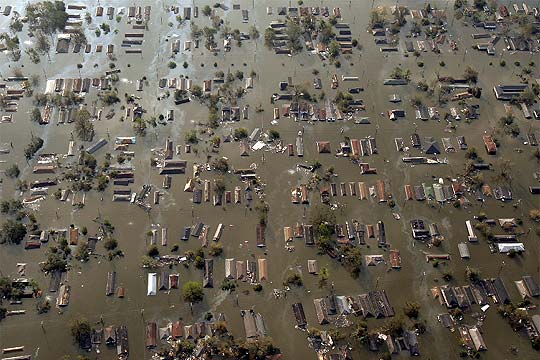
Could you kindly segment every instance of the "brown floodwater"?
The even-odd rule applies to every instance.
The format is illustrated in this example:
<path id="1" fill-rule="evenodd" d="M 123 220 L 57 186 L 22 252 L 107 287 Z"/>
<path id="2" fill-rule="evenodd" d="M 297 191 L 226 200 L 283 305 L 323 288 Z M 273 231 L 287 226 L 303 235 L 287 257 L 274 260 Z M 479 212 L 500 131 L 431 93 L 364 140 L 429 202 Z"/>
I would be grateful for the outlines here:
<path id="1" fill-rule="evenodd" d="M 172 1 L 101 1 L 104 6 L 152 5 L 151 21 L 144 36 L 143 55 L 124 55 L 119 43 L 130 28 L 124 15 L 119 25 L 114 19 L 105 21 L 120 33 L 90 37 L 101 20 L 94 20 L 87 33 L 92 44 L 115 44 L 116 66 L 121 69 L 118 94 L 135 93 L 135 81 L 146 75 L 147 80 L 139 102 L 147 111 L 145 118 L 175 108 L 175 122 L 152 128 L 128 150 L 134 151 L 135 182 L 130 188 L 136 192 L 145 183 L 161 189 L 162 178 L 150 163 L 152 148 L 162 147 L 169 135 L 176 144 L 184 145 L 184 134 L 208 118 L 207 108 L 195 102 L 175 107 L 172 97 L 159 101 L 159 78 L 189 76 L 196 84 L 213 77 L 215 70 L 257 72 L 253 87 L 238 105 L 250 104 L 250 119 L 220 126 L 216 133 L 223 136 L 236 127 L 278 129 L 284 144 L 293 143 L 299 130 L 304 130 L 304 159 L 270 151 L 250 152 L 249 157 L 240 157 L 238 142 L 222 144 L 219 155 L 228 157 L 233 168 L 245 168 L 257 163 L 257 174 L 265 186 L 265 198 L 270 208 L 265 249 L 256 247 L 257 212 L 242 204 L 213 207 L 211 203 L 191 204 L 191 193 L 182 192 L 193 163 L 206 163 L 210 146 L 207 140 L 195 146 L 199 152 L 178 156 L 188 161 L 187 175 L 173 175 L 172 184 L 149 214 L 129 203 L 112 202 L 112 184 L 104 193 L 88 192 L 83 209 L 55 200 L 51 193 L 37 208 L 36 216 L 43 229 L 87 226 L 90 236 L 97 232 L 96 216 L 110 220 L 115 227 L 114 235 L 126 257 L 112 261 L 95 255 L 86 263 L 74 263 L 66 278 L 72 289 L 70 304 L 60 312 L 55 308 L 45 315 L 36 314 L 34 300 L 25 299 L 22 305 L 8 305 L 8 309 L 27 309 L 26 315 L 9 317 L 0 323 L 0 347 L 25 346 L 25 353 L 34 354 L 34 359 L 53 359 L 81 353 L 71 340 L 68 321 L 81 316 L 96 324 L 102 317 L 106 325 L 128 325 L 131 357 L 135 359 L 151 358 L 152 353 L 144 347 L 145 321 L 156 321 L 159 327 L 181 318 L 186 325 L 202 319 L 206 312 L 224 313 L 230 330 L 235 337 L 245 337 L 240 310 L 252 308 L 263 315 L 270 336 L 288 359 L 316 358 L 315 352 L 307 347 L 306 333 L 295 329 L 291 303 L 302 301 L 309 325 L 324 329 L 331 325 L 318 326 L 312 299 L 328 295 L 329 289 L 319 289 L 317 277 L 307 273 L 307 259 L 317 259 L 320 267 L 327 266 L 337 295 L 357 295 L 377 288 L 386 290 L 390 301 L 399 315 L 406 300 L 421 303 L 421 320 L 426 322 L 427 332 L 419 337 L 421 355 L 427 359 L 458 359 L 459 338 L 438 323 L 436 315 L 445 311 L 430 295 L 429 289 L 442 283 L 442 270 L 453 271 L 456 285 L 465 285 L 465 267 L 474 266 L 487 277 L 496 277 L 499 272 L 514 302 L 520 298 L 512 282 L 527 274 L 540 281 L 540 260 L 535 225 L 528 220 L 528 210 L 540 204 L 527 190 L 535 181 L 531 173 L 540 167 L 531 157 L 534 148 L 523 144 L 523 136 L 514 139 L 499 134 L 501 145 L 496 156 L 485 155 L 481 135 L 494 130 L 505 109 L 490 90 L 498 83 L 517 83 L 520 70 L 511 63 L 539 61 L 537 54 L 502 52 L 502 40 L 494 57 L 471 50 L 473 29 L 453 20 L 452 1 L 431 1 L 432 5 L 449 9 L 450 34 L 458 42 L 459 50 L 453 54 L 446 43 L 439 54 L 423 52 L 419 59 L 404 56 L 404 29 L 398 53 L 382 54 L 366 29 L 372 5 L 394 5 L 389 1 L 303 1 L 308 6 L 338 6 L 363 49 L 342 57 L 340 70 L 305 51 L 293 57 L 275 54 L 263 46 L 263 38 L 214 56 L 202 48 L 176 54 L 177 69 L 169 70 L 170 38 L 190 39 L 189 21 L 179 29 L 167 26 L 169 21 L 176 24 L 175 15 L 164 10 Z M 385 181 L 396 202 L 395 210 L 372 199 L 361 201 L 351 196 L 332 199 L 342 205 L 335 212 L 340 223 L 354 219 L 368 225 L 384 220 L 390 249 L 400 249 L 403 262 L 401 271 L 388 271 L 386 265 L 363 268 L 359 278 L 355 280 L 335 261 L 295 239 L 293 252 L 286 251 L 282 227 L 308 221 L 310 208 L 320 202 L 318 192 L 312 191 L 310 206 L 294 205 L 290 203 L 290 188 L 307 182 L 309 175 L 296 169 L 296 163 L 317 161 L 336 170 L 336 183 L 364 181 L 372 187 L 379 178 Z M 461 209 L 405 200 L 403 184 L 435 183 L 437 178 L 457 177 L 464 171 L 464 151 L 439 156 L 449 159 L 447 165 L 404 165 L 394 145 L 394 137 L 409 138 L 416 128 L 421 137 L 453 137 L 462 134 L 495 169 L 483 175 L 489 184 L 505 159 L 511 162 L 513 202 L 518 206 L 489 199 L 482 205 L 467 193 L 472 205 Z M 169 245 L 159 250 L 166 255 L 176 243 L 182 252 L 200 247 L 199 240 L 180 241 L 182 228 L 199 221 L 210 225 L 210 234 L 223 222 L 223 255 L 214 260 L 215 288 L 205 290 L 205 300 L 190 310 L 177 289 L 146 297 L 147 272 L 139 263 L 149 244 L 146 232 L 156 225 L 168 227 Z M 366 90 L 355 97 L 363 100 L 372 124 L 295 122 L 283 117 L 273 126 L 271 95 L 278 91 L 278 82 L 291 77 L 296 84 L 305 83 L 313 95 L 321 92 L 312 88 L 314 69 L 319 70 L 326 98 L 334 98 L 336 91 L 331 89 L 331 74 L 359 76 L 359 82 L 341 83 L 339 90 L 361 85 Z M 396 65 L 412 70 L 412 83 L 424 79 L 430 83 L 438 74 L 459 77 L 468 64 L 479 71 L 479 86 L 483 88 L 482 98 L 469 101 L 480 105 L 480 118 L 469 123 L 455 122 L 456 130 L 448 134 L 445 121 L 415 121 L 410 98 L 416 94 L 414 85 L 391 87 L 381 84 Z M 47 127 L 29 122 L 32 98 L 21 100 L 12 124 L 0 124 L 0 144 L 13 143 L 12 153 L 0 156 L 0 169 L 15 161 L 21 169 L 21 177 L 29 181 L 46 178 L 32 173 L 33 160 L 27 163 L 22 152 L 33 134 L 46 140 L 41 152 L 66 154 L 74 124 L 56 125 L 56 116 Z M 470 246 L 471 260 L 461 260 L 456 245 L 467 239 L 465 221 L 484 210 L 489 218 L 518 217 L 523 219 L 525 254 L 514 259 L 491 253 L 485 240 Z M 32 41 L 21 33 L 22 60 L 13 64 L 3 53 L 0 69 L 3 78 L 12 74 L 14 68 L 21 67 L 24 74 L 41 76 L 37 92 L 44 91 L 46 79 L 80 76 L 76 64 L 83 63 L 82 77 L 100 77 L 110 66 L 106 54 L 54 54 L 35 66 L 24 53 L 25 41 Z M 492 305 L 482 327 L 487 349 L 484 359 L 514 359 L 509 347 L 516 346 L 522 359 L 538 359 L 525 334 L 513 332 Z M 254 292 L 249 284 L 240 282 L 238 290 L 228 295 L 218 288 L 224 276 L 224 258 L 256 259 L 267 258 L 269 276 L 261 293 Z M 230 8 L 223 17 L 228 26 L 247 32 L 253 23 L 261 32 L 276 16 L 276 6 L 288 6 L 290 1 L 237 1 L 225 1 Z M 363 159 L 378 170 L 376 175 L 361 175 L 359 168 L 346 159 L 316 152 L 316 140 L 330 141 L 334 153 L 343 137 L 358 138 L 375 135 L 380 153 Z M 39 271 L 39 262 L 45 260 L 47 245 L 35 251 L 2 244 L 0 248 L 0 274 L 16 278 L 16 263 L 27 263 L 26 274 L 47 290 L 49 279 Z M 115 117 L 95 122 L 96 139 L 110 136 L 108 145 L 94 154 L 101 164 L 107 152 L 113 153 L 114 136 L 132 136 L 132 122 L 119 120 L 123 112 L 117 103 Z M 439 249 L 429 249 L 411 237 L 409 222 L 414 217 L 437 223 L 445 240 Z M 287 272 L 300 266 L 305 286 L 293 289 L 283 299 L 274 299 L 272 288 L 280 289 Z M 126 287 L 125 299 L 104 296 L 108 271 L 117 271 L 117 285 Z M 396 107 L 387 100 L 394 93 L 401 96 L 406 118 L 393 122 L 379 114 Z M 202 271 L 178 265 L 166 271 L 180 273 L 180 284 L 190 280 L 202 281 Z M 453 257 L 436 268 L 425 261 L 423 251 L 448 252 Z M 1 199 L 20 198 L 13 180 L 5 178 L 0 185 Z M 525 119 L 516 107 L 517 121 L 523 134 L 540 129 L 540 123 Z M 361 254 L 388 254 L 376 246 L 376 239 L 368 239 Z M 353 358 L 378 359 L 378 355 L 354 345 Z M 102 346 L 100 354 L 88 353 L 89 358 L 115 359 L 116 351 Z M 233 3 L 249 10 L 250 23 L 243 24 L 240 11 L 231 9 Z M 228 191 L 241 184 L 237 175 L 225 175 Z M 91 109 L 99 105 L 94 88 L 84 101 Z M 368 320 L 371 330 L 383 325 L 386 320 Z M 426 2 L 414 0 L 405 3 L 413 10 Z M 206 5 L 204 1 L 180 1 L 180 5 Z M 426 104 L 436 106 L 436 99 L 420 94 Z M 192 21 L 202 26 L 210 21 L 202 16 Z M 85 1 L 92 15 L 97 1 Z M 274 7 L 274 16 L 266 15 L 266 5 Z M 0 24 L 4 30 L 9 22 L 0 14 Z M 96 254 L 104 254 L 103 244 L 97 243 Z M 212 173 L 202 172 L 201 179 L 213 179 Z M 507 68 L 498 67 L 501 57 L 507 61 Z M 255 113 L 254 108 L 261 103 L 265 112 Z M 533 68 L 532 79 L 540 76 L 537 66 Z M 469 311 L 465 323 L 475 324 Z M 439 110 L 441 114 L 447 112 L 451 102 Z M 391 212 L 400 213 L 401 219 L 396 221 Z M 55 302 L 55 293 L 44 292 Z M 189 65 L 186 70 L 180 65 L 186 60 Z"/>

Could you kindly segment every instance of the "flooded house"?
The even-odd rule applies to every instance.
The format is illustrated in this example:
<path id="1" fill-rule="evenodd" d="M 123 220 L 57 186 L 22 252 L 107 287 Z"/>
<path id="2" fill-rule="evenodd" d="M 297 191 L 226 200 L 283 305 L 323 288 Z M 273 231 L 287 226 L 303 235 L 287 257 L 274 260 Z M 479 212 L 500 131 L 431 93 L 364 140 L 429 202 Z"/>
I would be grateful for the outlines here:
<path id="1" fill-rule="evenodd" d="M 317 260 L 308 260 L 307 266 L 308 268 L 308 273 L 316 275 L 318 273 L 318 269 Z"/>
<path id="2" fill-rule="evenodd" d="M 256 227 L 256 241 L 257 247 L 265 247 L 266 245 L 266 236 L 265 234 L 266 226 L 263 224 L 258 223 Z"/>
<path id="3" fill-rule="evenodd" d="M 148 273 L 147 295 L 148 296 L 155 296 L 157 293 L 157 274 L 155 273 Z"/>
<path id="4" fill-rule="evenodd" d="M 303 226 L 304 239 L 305 245 L 310 246 L 311 246 L 315 245 L 314 232 L 313 226 L 308 224 L 307 224 Z"/>
<path id="5" fill-rule="evenodd" d="M 401 268 L 401 258 L 400 251 L 394 249 L 389 251 L 389 255 L 390 263 L 392 268 L 397 269 Z"/>
<path id="6" fill-rule="evenodd" d="M 213 288 L 213 259 L 205 259 L 204 262 L 203 286 L 203 287 L 208 288 Z"/>
<path id="7" fill-rule="evenodd" d="M 154 322 L 148 322 L 146 326 L 146 334 L 145 347 L 148 348 L 152 348 L 156 347 L 157 343 L 157 324 Z"/>
<path id="8" fill-rule="evenodd" d="M 489 155 L 495 155 L 497 151 L 497 147 L 491 135 L 483 135 L 483 140 L 485 147 L 486 150 Z"/>
<path id="9" fill-rule="evenodd" d="M 313 299 L 317 318 L 318 322 L 320 325 L 327 324 L 329 323 L 327 305 L 326 299 L 324 298 L 321 298 L 317 299 Z M 296 317 L 296 313 L 295 311 L 295 315 Z"/>
<path id="10" fill-rule="evenodd" d="M 302 303 L 293 303 L 292 306 L 294 316 L 296 320 L 297 325 L 299 328 L 303 328 L 307 326 L 307 322 Z"/>
<path id="11" fill-rule="evenodd" d="M 239 261 L 236 261 L 236 279 L 239 280 L 243 280 L 243 281 L 247 280 L 247 275 L 248 271 L 247 269 L 247 265 L 246 261 L 241 260 L 237 260 Z"/>
<path id="12" fill-rule="evenodd" d="M 330 142 L 326 141 L 317 141 L 316 144 L 318 153 L 322 154 L 323 153 L 331 153 L 330 144 Z"/>
<path id="13" fill-rule="evenodd" d="M 384 223 L 382 221 L 378 221 L 377 224 L 377 230 L 378 234 L 377 239 L 379 248 L 380 247 L 385 247 L 387 243 L 386 238 L 386 232 Z"/>
<path id="14" fill-rule="evenodd" d="M 105 295 L 108 296 L 114 295 L 115 291 L 116 279 L 116 272 L 114 271 L 110 271 L 112 272 L 108 272 L 107 279 L 106 290 Z"/>
<path id="15" fill-rule="evenodd" d="M 69 305 L 70 298 L 71 292 L 71 286 L 66 284 L 62 284 L 59 289 L 57 299 L 55 304 L 59 307 L 64 307 Z"/>

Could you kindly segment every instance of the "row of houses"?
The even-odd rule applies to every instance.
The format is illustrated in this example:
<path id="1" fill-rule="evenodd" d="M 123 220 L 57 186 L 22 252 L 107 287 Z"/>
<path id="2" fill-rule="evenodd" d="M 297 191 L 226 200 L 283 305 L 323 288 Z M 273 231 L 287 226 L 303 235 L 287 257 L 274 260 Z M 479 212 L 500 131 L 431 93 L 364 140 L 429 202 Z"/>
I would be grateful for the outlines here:
<path id="1" fill-rule="evenodd" d="M 210 226 L 200 222 L 197 223 L 195 223 L 191 226 L 184 227 L 183 230 L 181 240 L 185 241 L 189 240 L 190 236 L 195 237 L 200 239 L 202 235 L 206 237 L 209 233 Z M 223 233 L 224 226 L 221 222 L 217 227 L 215 232 L 212 238 L 212 240 L 216 242 L 220 240 Z"/>
<path id="2" fill-rule="evenodd" d="M 74 41 L 72 48 L 71 45 L 71 34 L 64 34 L 64 36 L 59 36 L 56 48 L 56 54 L 64 54 L 69 53 L 70 47 L 73 54 L 78 54 L 82 50 L 87 54 L 92 53 L 92 44 L 88 43 L 84 45 Z M 114 55 L 114 44 L 102 45 L 104 44 L 96 44 L 93 52 L 97 54 L 101 53 L 105 53 L 107 55 Z M 122 43 L 122 47 L 129 47 L 135 44 L 125 40 Z M 142 45 L 142 42 L 137 45 Z"/>
<path id="3" fill-rule="evenodd" d="M 252 283 L 262 282 L 268 280 L 268 261 L 264 258 L 259 258 L 256 262 L 252 260 L 236 260 L 233 258 L 225 259 L 225 279 L 234 279 L 242 281 L 248 281 Z"/>
<path id="4" fill-rule="evenodd" d="M 337 296 L 333 294 L 322 298 L 313 299 L 318 322 L 320 325 L 329 323 L 339 316 L 351 314 L 365 318 L 373 317 L 378 318 L 393 317 L 395 313 L 394 309 L 391 305 L 385 291 L 373 291 L 355 296 Z M 308 324 L 304 311 L 302 303 L 294 303 L 292 306 L 293 312 L 296 322 L 298 328 L 306 328 Z"/>
<path id="5" fill-rule="evenodd" d="M 280 7 L 276 7 L 276 14 L 280 16 L 288 16 L 292 17 L 301 16 L 317 16 L 328 17 L 331 15 L 337 18 L 341 18 L 341 10 L 339 7 L 329 8 L 325 6 L 316 6 L 312 7 L 308 6 L 303 6 L 299 7 L 291 6 L 287 7 L 283 6 L 278 6 Z M 271 15 L 275 12 L 272 7 L 267 7 L 266 9 L 267 15 Z"/>
<path id="6" fill-rule="evenodd" d="M 111 325 L 103 328 L 93 329 L 91 333 L 81 333 L 81 338 L 79 341 L 79 346 L 84 350 L 89 350 L 93 347 L 98 348 L 101 344 L 105 344 L 108 347 L 116 347 L 117 355 L 119 359 L 127 359 L 129 354 L 129 349 L 128 330 L 127 326 L 123 325 L 117 326 Z"/>
<path id="7" fill-rule="evenodd" d="M 495 278 L 481 279 L 468 285 L 462 286 L 452 286 L 446 285 L 432 288 L 431 291 L 433 297 L 438 300 L 440 304 L 445 306 L 449 309 L 455 308 L 468 309 L 475 305 L 484 306 L 491 302 L 495 304 L 509 304 L 511 300 L 503 280 L 499 277 Z"/>
<path id="8" fill-rule="evenodd" d="M 171 289 L 178 289 L 179 285 L 179 274 L 175 273 L 171 274 L 165 271 L 159 274 L 159 278 L 157 273 L 148 273 L 147 296 L 155 296 L 158 290 L 167 291 Z M 108 287 L 106 291 L 109 291 Z"/>
<path id="9" fill-rule="evenodd" d="M 168 322 L 164 327 L 159 327 L 157 323 L 153 321 L 147 322 L 145 329 L 145 348 L 150 349 L 155 348 L 158 344 L 159 341 L 177 341 L 182 339 L 195 341 L 200 338 L 211 337 L 215 335 L 217 331 L 221 331 L 223 324 L 226 324 L 225 315 L 220 313 L 215 322 L 213 321 L 202 321 L 191 324 L 185 324 L 181 319 L 174 322 Z"/>
<path id="10" fill-rule="evenodd" d="M 279 118 L 279 115 L 283 117 L 291 117 L 296 121 L 329 122 L 340 121 L 350 118 L 335 106 L 334 102 L 327 100 L 323 106 L 304 102 L 295 102 L 284 104 L 281 108 L 275 108 L 278 115 L 274 117 Z M 360 100 L 350 100 L 348 107 L 348 112 L 365 109 L 365 107 Z M 277 95 L 277 100 L 285 99 L 289 97 L 285 94 Z"/>
<path id="11" fill-rule="evenodd" d="M 57 79 L 48 79 L 45 90 L 45 94 L 61 93 L 64 97 L 70 93 L 89 93 L 91 88 L 95 88 L 99 90 L 110 90 L 112 85 L 111 79 L 105 78 L 59 78 Z"/>
<path id="12" fill-rule="evenodd" d="M 414 200 L 418 201 L 435 200 L 440 203 L 444 203 L 448 201 L 452 201 L 460 197 L 463 193 L 462 185 L 458 182 L 452 182 L 450 185 L 438 182 L 433 184 L 423 183 L 418 185 L 404 184 L 404 191 L 406 200 Z"/>
<path id="13" fill-rule="evenodd" d="M 376 185 L 370 186 L 365 182 L 358 182 L 358 189 L 355 182 L 349 182 L 347 187 L 347 183 L 339 183 L 339 196 L 357 196 L 361 200 L 366 200 L 372 197 L 376 197 L 379 202 L 385 202 L 391 197 L 391 193 L 387 190 L 385 180 L 380 179 L 375 182 Z M 332 197 L 338 196 L 338 184 L 334 183 L 330 183 L 330 184 L 323 186 L 320 191 L 321 203 L 329 203 Z"/>
<path id="14" fill-rule="evenodd" d="M 192 180 L 187 191 L 192 192 L 192 200 L 193 204 L 199 204 L 208 202 L 212 202 L 213 206 L 220 206 L 224 204 L 240 204 L 245 200 L 246 204 L 249 204 L 253 199 L 253 195 L 251 189 L 242 190 L 241 186 L 235 186 L 234 191 L 226 190 L 222 192 L 213 190 L 209 180 L 203 180 L 203 189 L 199 188 Z M 243 153 L 247 154 L 247 149 L 243 149 Z"/>

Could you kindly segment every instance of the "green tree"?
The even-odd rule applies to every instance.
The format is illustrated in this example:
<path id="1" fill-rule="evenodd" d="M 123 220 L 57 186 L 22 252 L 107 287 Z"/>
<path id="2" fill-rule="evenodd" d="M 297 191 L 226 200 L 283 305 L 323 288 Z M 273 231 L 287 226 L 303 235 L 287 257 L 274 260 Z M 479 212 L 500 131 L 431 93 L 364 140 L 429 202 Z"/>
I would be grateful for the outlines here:
<path id="1" fill-rule="evenodd" d="M 16 244 L 20 244 L 26 235 L 27 231 L 25 226 L 22 223 L 9 219 L 5 221 L 0 229 L 0 243 Z"/>
<path id="2" fill-rule="evenodd" d="M 75 132 L 78 138 L 83 141 L 88 141 L 92 137 L 94 130 L 94 126 L 91 120 L 91 115 L 87 109 L 84 108 L 76 111 L 74 116 L 75 128 Z"/>
<path id="3" fill-rule="evenodd" d="M 540 222 L 540 209 L 531 209 L 529 212 L 529 218 L 534 221 L 536 222 Z"/>
<path id="4" fill-rule="evenodd" d="M 271 129 L 269 132 L 269 136 L 270 140 L 276 140 L 280 138 L 280 134 L 277 130 Z"/>
<path id="5" fill-rule="evenodd" d="M 11 178 L 16 178 L 20 175 L 20 171 L 17 165 L 18 164 L 11 164 L 5 171 L 5 175 Z"/>
<path id="6" fill-rule="evenodd" d="M 269 28 L 266 29 L 264 33 L 264 42 L 266 47 L 270 49 L 273 47 L 273 42 L 275 38 L 276 34 L 275 30 L 274 29 L 269 27 Z"/>
<path id="7" fill-rule="evenodd" d="M 192 303 L 197 303 L 202 301 L 204 297 L 204 294 L 202 285 L 200 282 L 190 281 L 186 282 L 183 286 L 183 295 L 184 301 Z"/>
<path id="8" fill-rule="evenodd" d="M 113 238 L 107 238 L 104 242 L 103 244 L 105 249 L 109 251 L 111 251 L 117 248 L 118 244 L 117 240 Z"/>
<path id="9" fill-rule="evenodd" d="M 148 248 L 147 255 L 150 257 L 154 257 L 159 256 L 159 250 L 156 245 L 152 245 Z"/>
<path id="10" fill-rule="evenodd" d="M 221 244 L 217 243 L 212 243 L 209 251 L 209 255 L 216 257 L 221 255 L 223 252 L 223 248 Z"/>
<path id="11" fill-rule="evenodd" d="M 418 318 L 419 314 L 420 305 L 416 302 L 406 302 L 404 307 L 403 310 L 405 315 L 410 318 L 414 318 L 414 319 Z"/>
<path id="12" fill-rule="evenodd" d="M 238 128 L 234 130 L 234 137 L 239 140 L 244 139 L 248 137 L 248 133 L 247 129 L 243 128 Z"/>
<path id="13" fill-rule="evenodd" d="M 336 41 L 332 41 L 328 47 L 328 53 L 331 59 L 335 58 L 339 55 L 340 51 L 340 46 L 338 42 Z"/>
<path id="14" fill-rule="evenodd" d="M 478 79 L 478 71 L 477 71 L 473 68 L 471 66 L 467 66 L 463 75 L 464 79 L 470 83 L 477 83 Z"/>
<path id="15" fill-rule="evenodd" d="M 38 29 L 48 34 L 52 34 L 57 31 L 65 28 L 68 19 L 68 15 L 65 10 L 65 3 L 62 1 L 43 1 L 27 5 L 26 10 L 26 15 L 28 19 L 28 23 L 31 29 L 34 30 Z"/>
<path id="16" fill-rule="evenodd" d="M 199 98 L 202 97 L 203 93 L 202 88 L 200 85 L 193 85 L 191 89 L 191 94 L 195 97 Z"/>
<path id="17" fill-rule="evenodd" d="M 70 332 L 74 340 L 78 343 L 79 343 L 83 340 L 91 335 L 92 329 L 89 323 L 86 319 L 82 318 L 78 319 L 73 319 L 70 323 Z"/>
<path id="18" fill-rule="evenodd" d="M 210 16 L 212 11 L 210 6 L 209 5 L 205 5 L 202 10 L 202 14 L 209 17 Z"/>
<path id="19" fill-rule="evenodd" d="M 320 269 L 319 273 L 319 277 L 318 282 L 319 288 L 322 288 L 326 286 L 328 282 L 329 276 L 329 271 L 327 267 L 324 267 Z"/>

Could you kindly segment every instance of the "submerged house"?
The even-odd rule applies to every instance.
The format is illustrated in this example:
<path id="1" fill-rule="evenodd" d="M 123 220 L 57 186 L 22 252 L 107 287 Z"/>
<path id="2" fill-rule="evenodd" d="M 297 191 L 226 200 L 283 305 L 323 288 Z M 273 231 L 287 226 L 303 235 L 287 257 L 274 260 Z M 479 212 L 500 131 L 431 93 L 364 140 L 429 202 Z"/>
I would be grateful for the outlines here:
<path id="1" fill-rule="evenodd" d="M 213 259 L 205 259 L 204 262 L 203 286 L 203 287 L 208 288 L 213 288 Z"/>
<path id="2" fill-rule="evenodd" d="M 146 337 L 145 344 L 146 348 L 151 348 L 156 347 L 157 343 L 157 324 L 154 322 L 148 322 L 146 326 Z"/>

